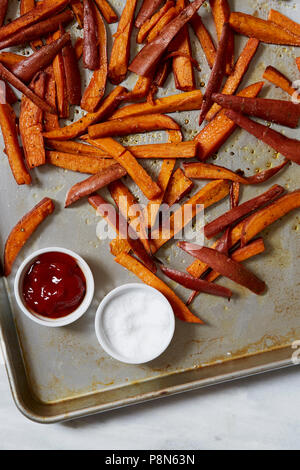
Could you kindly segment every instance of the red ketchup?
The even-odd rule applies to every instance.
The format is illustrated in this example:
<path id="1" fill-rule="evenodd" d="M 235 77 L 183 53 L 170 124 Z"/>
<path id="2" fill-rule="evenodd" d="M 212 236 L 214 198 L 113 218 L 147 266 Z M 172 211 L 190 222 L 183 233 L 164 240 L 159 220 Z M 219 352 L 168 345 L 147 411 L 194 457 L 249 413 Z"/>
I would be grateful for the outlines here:
<path id="1" fill-rule="evenodd" d="M 24 277 L 23 286 L 23 298 L 28 308 L 32 311 L 42 316 L 55 319 L 63 317 L 75 311 L 80 305 L 85 297 L 86 289 L 86 279 L 75 259 L 67 254 L 59 252 L 51 252 L 41 254 L 28 269 Z"/>

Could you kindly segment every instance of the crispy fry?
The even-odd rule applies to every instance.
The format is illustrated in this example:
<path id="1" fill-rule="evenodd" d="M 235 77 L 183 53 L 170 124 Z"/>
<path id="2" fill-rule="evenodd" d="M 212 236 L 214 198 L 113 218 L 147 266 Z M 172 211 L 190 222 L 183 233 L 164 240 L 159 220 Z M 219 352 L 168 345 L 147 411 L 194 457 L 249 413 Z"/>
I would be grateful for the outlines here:
<path id="1" fill-rule="evenodd" d="M 253 37 L 263 42 L 271 44 L 275 44 L 296 46 L 300 46 L 300 37 L 293 34 L 287 31 L 270 21 L 265 20 L 246 14 L 238 12 L 231 13 L 229 22 L 232 29 L 238 33 L 249 37 Z"/>
<path id="2" fill-rule="evenodd" d="M 292 20 L 286 16 L 279 12 L 273 9 L 272 8 L 269 12 L 268 20 L 276 24 L 281 28 L 294 35 L 300 36 L 300 24 Z"/>
<path id="3" fill-rule="evenodd" d="M 67 91 L 65 71 L 63 58 L 61 52 L 56 55 L 53 61 L 53 69 L 54 77 L 56 85 L 57 99 L 57 103 L 58 113 L 61 118 L 67 118 L 69 115 L 69 104 L 68 100 Z M 57 40 L 61 35 L 60 31 L 57 31 L 53 36 L 52 40 Z M 49 38 L 49 43 L 51 40 Z"/>
<path id="4" fill-rule="evenodd" d="M 19 122 L 20 133 L 27 164 L 30 169 L 45 164 L 45 149 L 42 135 L 43 125 L 43 111 L 39 108 L 24 95 L 22 98 Z M 41 98 L 44 98 L 46 86 L 47 76 L 44 72 L 40 72 L 33 80 L 30 85 L 31 89 Z"/>
<path id="5" fill-rule="evenodd" d="M 229 182 L 218 180 L 207 184 L 204 188 L 201 189 L 184 204 L 174 213 L 170 216 L 170 226 L 162 227 L 156 231 L 152 232 L 152 241 L 151 248 L 153 254 L 160 249 L 166 242 L 172 238 L 186 226 L 202 209 L 202 207 L 207 208 L 224 198 L 229 194 Z M 185 217 L 184 216 L 185 209 L 189 205 L 191 209 Z"/>
<path id="6" fill-rule="evenodd" d="M 54 204 L 52 200 L 48 198 L 45 198 L 39 203 L 29 212 L 24 216 L 12 230 L 5 244 L 4 259 L 4 268 L 5 276 L 7 276 L 11 273 L 12 267 L 20 251 L 31 235 L 37 228 L 54 210 Z"/>
<path id="7" fill-rule="evenodd" d="M 201 108 L 203 97 L 201 90 L 194 90 L 194 91 L 168 96 L 164 98 L 155 99 L 155 104 L 154 106 L 148 103 L 141 103 L 128 105 L 118 110 L 111 116 L 110 120 L 133 116 L 151 114 L 167 114 L 175 112 L 195 110 Z"/>
<path id="8" fill-rule="evenodd" d="M 58 141 L 51 139 L 45 139 L 46 143 L 46 147 L 60 152 L 81 155 L 94 156 L 102 158 L 108 158 L 112 159 L 112 157 L 108 156 L 102 150 L 89 145 L 78 142 L 70 141 Z"/>
<path id="9" fill-rule="evenodd" d="M 265 71 L 263 75 L 263 78 L 274 84 L 276 86 L 287 92 L 290 96 L 293 96 L 297 90 L 297 89 L 292 86 L 292 82 L 285 76 L 275 68 L 271 66 L 268 66 Z"/>
<path id="10" fill-rule="evenodd" d="M 138 14 L 135 23 L 135 27 L 139 28 L 151 17 L 162 2 L 162 0 L 144 0 Z"/>
<path id="11" fill-rule="evenodd" d="M 8 24 L 0 28 L 0 41 L 11 36 L 15 33 L 26 27 L 38 22 L 42 20 L 47 18 L 51 18 L 54 14 L 64 9 L 70 0 L 44 0 L 43 2 L 39 2 L 36 7 L 25 14 L 17 18 Z"/>
<path id="12" fill-rule="evenodd" d="M 147 37 L 147 43 L 151 43 L 160 33 L 164 27 L 170 23 L 178 14 L 178 10 L 174 7 L 170 7 L 165 13 L 153 28 L 152 28 Z"/>
<path id="13" fill-rule="evenodd" d="M 141 44 L 142 43 L 143 43 L 149 33 L 157 24 L 169 9 L 174 6 L 174 2 L 171 0 L 167 0 L 167 2 L 162 6 L 158 12 L 153 15 L 147 20 L 144 23 L 141 27 L 138 33 L 137 38 L 137 43 Z"/>
<path id="14" fill-rule="evenodd" d="M 25 166 L 24 161 L 23 154 L 19 145 L 16 125 L 15 118 L 12 108 L 7 104 L 0 104 L 0 125 L 2 133 L 5 146 L 5 151 L 7 155 L 11 170 L 16 181 L 19 185 L 31 183 L 31 178 Z"/>
<path id="15" fill-rule="evenodd" d="M 71 41 L 70 41 L 62 48 L 62 55 L 65 74 L 67 93 L 69 104 L 74 105 L 79 105 L 81 100 L 81 79 L 80 72 L 77 59 L 76 54 Z M 63 36 L 64 30 L 62 25 L 60 25 L 60 31 Z"/>
<path id="16" fill-rule="evenodd" d="M 197 36 L 202 48 L 207 60 L 209 67 L 213 68 L 216 56 L 216 49 L 214 43 L 210 34 L 203 22 L 201 17 L 197 14 L 195 14 L 190 21 L 192 27 L 196 36 Z"/>
<path id="17" fill-rule="evenodd" d="M 291 139 L 276 131 L 254 121 L 241 114 L 234 112 L 236 111 L 227 110 L 226 115 L 242 128 L 279 152 L 288 159 L 300 165 L 300 141 L 295 139 Z"/>
<path id="18" fill-rule="evenodd" d="M 201 161 L 205 161 L 219 149 L 235 130 L 236 126 L 225 114 L 225 110 L 222 110 L 195 138 L 195 140 L 198 144 L 198 157 Z M 259 82 L 248 87 L 241 91 L 237 96 L 245 96 L 254 97 L 258 95 L 264 84 L 264 82 Z"/>
<path id="19" fill-rule="evenodd" d="M 45 101 L 50 104 L 54 108 L 56 108 L 56 86 L 53 69 L 51 64 L 46 70 L 47 76 L 47 80 L 45 94 Z M 50 131 L 56 129 L 60 127 L 59 122 L 58 116 L 53 114 L 48 113 L 44 113 L 44 127 L 45 131 Z"/>
<path id="20" fill-rule="evenodd" d="M 4 22 L 8 7 L 8 0 L 0 0 L 0 26 L 2 26 Z"/>
<path id="21" fill-rule="evenodd" d="M 101 38 L 98 38 L 98 27 L 96 19 L 96 8 L 94 4 L 91 0 L 83 0 L 84 16 L 84 26 L 83 49 L 83 66 L 90 70 L 95 70 L 99 69 L 100 65 L 100 59 L 99 55 L 98 42 Z"/>
<path id="22" fill-rule="evenodd" d="M 182 28 L 193 16 L 201 6 L 205 0 L 195 0 L 181 11 L 170 23 L 165 26 L 157 37 L 143 48 L 135 58 L 129 67 L 129 70 L 138 74 L 139 75 L 148 76 L 156 66 L 171 42 Z"/>
<path id="23" fill-rule="evenodd" d="M 282 217 L 292 211 L 300 207 L 300 189 L 293 192 L 285 195 L 278 199 L 270 205 L 254 214 L 244 222 L 242 232 L 241 241 L 243 247 L 259 233 L 263 230 Z"/>
<path id="24" fill-rule="evenodd" d="M 185 242 L 179 242 L 178 246 L 196 258 L 212 267 L 216 271 L 237 283 L 247 288 L 257 295 L 263 294 L 266 288 L 266 284 L 262 281 L 250 271 L 243 266 L 219 251 L 209 248 Z"/>
<path id="25" fill-rule="evenodd" d="M 105 20 L 108 24 L 116 23 L 118 20 L 118 16 L 110 5 L 106 0 L 95 0 L 95 1 L 99 8 Z"/>
<path id="26" fill-rule="evenodd" d="M 85 132 L 89 126 L 96 122 L 98 122 L 102 120 L 106 117 L 115 109 L 118 104 L 118 100 L 117 99 L 120 94 L 124 93 L 124 87 L 117 87 L 107 96 L 99 110 L 93 113 L 89 113 L 84 116 L 77 121 L 69 125 L 54 131 L 44 133 L 44 137 L 49 139 L 64 140 L 69 140 L 77 137 Z"/>
<path id="27" fill-rule="evenodd" d="M 120 84 L 126 77 L 130 55 L 130 42 L 134 19 L 134 16 L 137 0 L 127 0 L 119 22 L 118 28 L 113 45 L 110 59 L 108 75 L 112 84 Z"/>
<path id="28" fill-rule="evenodd" d="M 68 207 L 80 199 L 91 194 L 100 189 L 104 187 L 110 185 L 108 184 L 126 175 L 126 171 L 118 164 L 114 164 L 97 174 L 92 176 L 85 180 L 76 184 L 68 191 L 65 202 L 65 207 Z"/>
<path id="29" fill-rule="evenodd" d="M 145 132 L 151 131 L 168 129 L 179 130 L 180 126 L 171 118 L 168 116 L 160 114 L 152 114 L 154 115 L 137 116 L 105 122 L 91 126 L 88 129 L 90 139 L 95 139 L 112 136 L 120 136 Z"/>
<path id="30" fill-rule="evenodd" d="M 281 164 L 273 168 L 257 173 L 252 176 L 248 177 L 241 176 L 238 172 L 236 173 L 224 167 L 219 166 L 211 164 L 203 163 L 183 163 L 185 173 L 187 177 L 194 179 L 222 179 L 229 180 L 236 183 L 248 185 L 251 184 L 257 184 L 262 183 L 267 181 L 274 176 L 286 166 L 289 162 L 288 160 L 284 160 Z"/>
<path id="31" fill-rule="evenodd" d="M 71 0 L 71 7 L 75 15 L 77 22 L 81 29 L 83 26 L 83 17 L 84 15 L 83 10 L 83 6 L 81 2 L 81 0 Z"/>
<path id="32" fill-rule="evenodd" d="M 122 253 L 114 259 L 116 262 L 135 274 L 138 277 L 146 284 L 160 291 L 167 298 L 171 305 L 173 309 L 174 313 L 180 320 L 191 323 L 196 323 L 201 324 L 203 323 L 199 318 L 192 314 L 186 306 L 168 286 L 144 266 L 138 261 L 136 259 L 125 253 Z"/>
<path id="33" fill-rule="evenodd" d="M 34 49 L 44 46 L 42 42 L 39 38 L 40 38 L 54 32 L 58 29 L 60 24 L 65 25 L 71 22 L 74 16 L 70 10 L 67 10 L 55 16 L 28 27 L 16 33 L 11 36 L 0 41 L 0 49 L 2 49 L 13 46 L 18 45 L 25 45 L 28 41 L 33 41 L 32 45 Z"/>
<path id="34" fill-rule="evenodd" d="M 300 116 L 300 105 L 284 100 L 279 100 L 259 98 L 249 98 L 236 96 L 226 95 L 215 93 L 212 97 L 213 100 L 224 108 L 230 109 L 247 115 L 256 117 L 292 128 L 297 128 Z"/>
<path id="35" fill-rule="evenodd" d="M 226 54 L 228 42 L 229 40 L 230 28 L 228 23 L 224 23 L 222 35 L 219 44 L 217 51 L 216 58 L 205 92 L 199 118 L 199 125 L 202 124 L 208 111 L 213 103 L 212 98 L 212 94 L 218 92 L 220 89 L 225 72 L 226 66 L 226 60 L 227 56 Z"/>
<path id="36" fill-rule="evenodd" d="M 54 151 L 46 151 L 46 162 L 58 167 L 77 172 L 89 174 L 96 174 L 107 168 L 113 164 L 112 159 L 106 159 L 95 156 L 89 155 L 81 155 L 68 153 L 64 152 Z"/>
<path id="37" fill-rule="evenodd" d="M 157 269 L 154 262 L 145 249 L 140 239 L 136 237 L 136 233 L 135 232 L 121 213 L 116 214 L 115 208 L 100 196 L 96 194 L 89 197 L 88 200 L 92 206 L 106 221 L 116 232 L 120 238 L 127 240 L 131 248 L 134 252 L 141 260 L 144 264 L 151 272 L 155 273 Z"/>
<path id="38" fill-rule="evenodd" d="M 85 91 L 81 101 L 81 108 L 89 112 L 94 112 L 98 107 L 105 93 L 108 71 L 107 44 L 107 35 L 105 25 L 103 21 L 102 17 L 98 10 L 95 7 L 95 17 L 97 25 L 99 48 L 99 56 L 100 60 L 98 69 L 94 71 L 90 82 L 88 86 Z"/>
<path id="39" fill-rule="evenodd" d="M 244 217 L 249 215 L 252 212 L 270 203 L 276 199 L 284 193 L 284 187 L 275 184 L 272 188 L 260 195 L 238 206 L 233 208 L 216 219 L 204 226 L 204 232 L 205 236 L 209 239 L 215 236 L 219 233 L 223 231 L 229 226 L 235 224 Z"/>
<path id="40" fill-rule="evenodd" d="M 217 36 L 219 41 L 221 41 L 222 31 L 224 24 L 229 21 L 230 13 L 230 9 L 229 5 L 228 0 L 210 0 L 210 4 L 216 28 Z M 231 30 L 228 38 L 227 51 L 226 56 L 227 54 L 226 67 L 226 74 L 229 75 L 231 74 L 234 64 L 234 34 Z"/>
<path id="41" fill-rule="evenodd" d="M 237 249 L 232 253 L 231 257 L 234 261 L 239 262 L 244 261 L 264 252 L 265 250 L 265 246 L 262 238 L 259 238 L 248 245 L 242 248 Z M 204 278 L 209 282 L 214 282 L 217 278 L 222 275 L 213 270 Z M 195 298 L 198 294 L 195 290 L 191 295 L 188 300 L 187 305 L 190 305 Z"/>
<path id="42" fill-rule="evenodd" d="M 38 96 L 20 80 L 5 67 L 0 62 L 0 76 L 3 80 L 7 80 L 11 85 L 20 91 L 32 101 L 41 109 L 45 112 L 50 112 L 48 113 L 56 114 L 56 110 Z"/>
<path id="43" fill-rule="evenodd" d="M 170 179 L 169 184 L 165 193 L 163 202 L 171 207 L 172 206 L 177 203 L 192 190 L 194 184 L 183 172 L 179 167 L 174 173 Z"/>
<path id="44" fill-rule="evenodd" d="M 238 88 L 242 80 L 248 69 L 252 59 L 257 51 L 259 45 L 259 41 L 254 38 L 250 38 L 238 59 L 234 67 L 232 72 L 228 78 L 222 91 L 223 94 L 230 95 L 234 94 Z M 221 109 L 221 106 L 215 103 L 207 114 L 206 119 L 207 121 L 211 121 Z"/>
<path id="45" fill-rule="evenodd" d="M 98 142 L 101 148 L 109 154 L 121 165 L 122 165 L 131 177 L 136 183 L 144 194 L 148 199 L 153 199 L 161 193 L 161 189 L 159 187 L 151 178 L 141 165 L 137 161 L 131 152 L 125 149 L 122 145 L 110 138 L 106 138 L 104 139 L 98 139 Z"/>

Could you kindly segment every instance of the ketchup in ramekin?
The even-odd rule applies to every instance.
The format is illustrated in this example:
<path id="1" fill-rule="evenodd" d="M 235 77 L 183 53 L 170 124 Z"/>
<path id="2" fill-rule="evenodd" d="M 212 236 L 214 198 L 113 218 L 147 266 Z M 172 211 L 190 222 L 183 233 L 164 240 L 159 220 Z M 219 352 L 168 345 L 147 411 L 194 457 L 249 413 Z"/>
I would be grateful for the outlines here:
<path id="1" fill-rule="evenodd" d="M 41 316 L 52 319 L 64 317 L 74 312 L 81 304 L 86 294 L 86 280 L 84 275 L 76 260 L 71 256 L 65 253 L 59 252 L 47 252 L 39 255 L 28 268 L 24 276 L 23 281 L 22 292 L 24 301 L 28 309 Z"/>

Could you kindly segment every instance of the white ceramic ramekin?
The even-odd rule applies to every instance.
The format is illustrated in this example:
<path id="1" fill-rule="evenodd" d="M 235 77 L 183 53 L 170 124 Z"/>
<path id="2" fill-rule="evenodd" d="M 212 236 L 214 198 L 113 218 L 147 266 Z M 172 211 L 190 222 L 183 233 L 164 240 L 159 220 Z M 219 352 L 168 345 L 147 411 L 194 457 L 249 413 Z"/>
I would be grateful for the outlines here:
<path id="1" fill-rule="evenodd" d="M 129 364 L 141 364 L 149 362 L 160 356 L 169 346 L 173 338 L 175 330 L 175 319 L 173 310 L 169 302 L 163 294 L 156 289 L 144 284 L 134 283 L 129 283 L 116 288 L 104 297 L 98 308 L 95 319 L 95 329 L 97 338 L 100 344 L 107 354 L 108 354 L 115 359 L 121 362 Z M 120 294 L 130 290 L 131 289 L 142 289 L 146 291 L 150 291 L 162 304 L 167 305 L 170 322 L 170 327 L 166 335 L 166 340 L 159 351 L 145 361 L 137 360 L 131 360 L 121 355 L 111 347 L 102 326 L 102 322 L 105 308 L 110 301 Z"/>
<path id="2" fill-rule="evenodd" d="M 68 325 L 79 319 L 86 312 L 90 305 L 94 295 L 94 279 L 90 268 L 84 259 L 74 252 L 65 248 L 55 247 L 50 247 L 36 251 L 26 258 L 19 268 L 16 275 L 14 285 L 14 292 L 17 303 L 20 309 L 28 318 L 41 325 L 49 327 L 60 327 Z M 85 276 L 86 282 L 86 294 L 81 304 L 75 311 L 64 317 L 54 319 L 46 318 L 28 309 L 23 299 L 22 290 L 24 276 L 27 270 L 37 257 L 47 252 L 58 252 L 66 254 L 70 256 L 75 260 Z"/>

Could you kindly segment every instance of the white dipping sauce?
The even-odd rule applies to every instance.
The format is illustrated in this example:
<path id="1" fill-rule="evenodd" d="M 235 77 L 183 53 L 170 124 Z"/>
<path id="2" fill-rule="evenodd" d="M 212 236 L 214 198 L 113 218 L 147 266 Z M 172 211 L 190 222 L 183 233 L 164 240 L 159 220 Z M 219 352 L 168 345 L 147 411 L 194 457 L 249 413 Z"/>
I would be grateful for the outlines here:
<path id="1" fill-rule="evenodd" d="M 100 305 L 96 318 L 96 333 L 100 343 L 107 352 L 118 360 L 129 363 L 145 363 L 159 356 L 168 346 L 173 336 L 175 324 L 173 311 L 167 299 L 158 291 L 148 286 L 140 284 L 129 284 L 116 289 L 106 296 Z"/>

